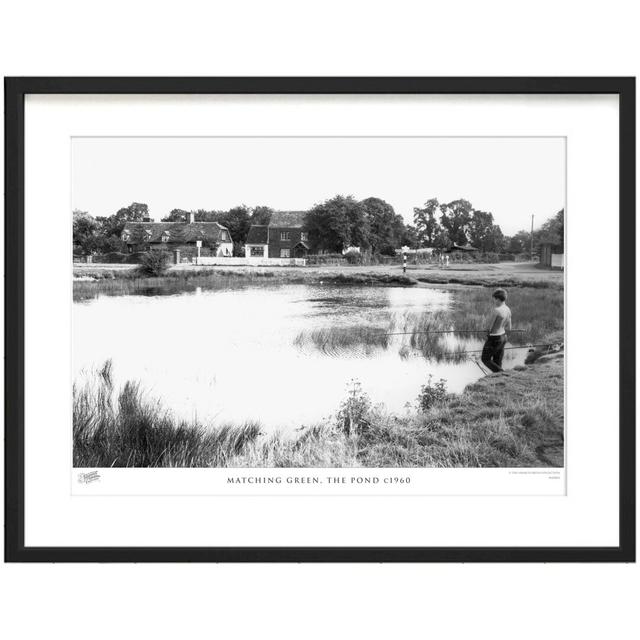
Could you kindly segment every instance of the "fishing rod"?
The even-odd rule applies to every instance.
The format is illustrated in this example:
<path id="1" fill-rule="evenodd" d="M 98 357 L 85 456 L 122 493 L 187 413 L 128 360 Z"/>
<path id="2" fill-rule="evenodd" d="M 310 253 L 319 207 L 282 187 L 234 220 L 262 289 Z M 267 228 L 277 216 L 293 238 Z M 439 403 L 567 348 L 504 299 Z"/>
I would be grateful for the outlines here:
<path id="1" fill-rule="evenodd" d="M 456 333 L 488 333 L 488 330 L 457 330 L 453 329 L 451 330 L 439 330 L 423 331 L 401 332 L 397 332 L 385 333 L 381 334 L 390 336 L 395 335 L 404 335 L 427 334 L 433 334 Z M 517 329 L 508 331 L 507 333 L 523 333 L 527 331 L 523 330 Z"/>
<path id="2" fill-rule="evenodd" d="M 516 346 L 504 347 L 504 350 L 519 349 L 530 349 L 542 347 L 552 347 L 559 343 L 549 343 L 545 344 L 537 344 Z M 483 349 L 479 349 L 477 350 L 472 350 L 441 354 L 440 358 L 441 357 L 455 357 L 469 354 L 478 353 L 482 353 Z M 411 354 L 415 357 L 427 357 L 428 354 L 420 353 L 415 354 Z"/>

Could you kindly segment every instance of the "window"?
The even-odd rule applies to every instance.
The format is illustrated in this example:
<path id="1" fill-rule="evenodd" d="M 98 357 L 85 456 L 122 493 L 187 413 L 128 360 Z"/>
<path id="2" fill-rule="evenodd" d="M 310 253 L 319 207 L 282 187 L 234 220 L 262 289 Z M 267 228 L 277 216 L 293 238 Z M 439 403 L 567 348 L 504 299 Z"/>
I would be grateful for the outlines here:
<path id="1" fill-rule="evenodd" d="M 227 231 L 222 230 L 220 234 L 220 238 L 221 242 L 229 242 L 229 237 Z"/>
<path id="2" fill-rule="evenodd" d="M 280 257 L 283 258 L 290 258 L 290 249 L 281 249 L 280 253 Z"/>
<path id="3" fill-rule="evenodd" d="M 304 242 L 308 241 L 308 233 L 304 232 L 301 232 L 301 241 Z"/>
<path id="4" fill-rule="evenodd" d="M 161 241 L 164 243 L 165 243 L 169 242 L 170 236 L 169 232 L 164 232 L 161 237 Z"/>
<path id="5" fill-rule="evenodd" d="M 130 239 L 131 238 L 130 233 L 125 231 L 124 233 L 123 231 L 121 238 L 124 242 L 128 242 Z"/>
<path id="6" fill-rule="evenodd" d="M 250 253 L 251 257 L 264 257 L 264 247 L 262 246 L 251 246 L 250 249 Z"/>
<path id="7" fill-rule="evenodd" d="M 290 232 L 288 231 L 284 231 L 280 233 L 280 240 L 283 241 L 289 241 L 290 239 Z"/>

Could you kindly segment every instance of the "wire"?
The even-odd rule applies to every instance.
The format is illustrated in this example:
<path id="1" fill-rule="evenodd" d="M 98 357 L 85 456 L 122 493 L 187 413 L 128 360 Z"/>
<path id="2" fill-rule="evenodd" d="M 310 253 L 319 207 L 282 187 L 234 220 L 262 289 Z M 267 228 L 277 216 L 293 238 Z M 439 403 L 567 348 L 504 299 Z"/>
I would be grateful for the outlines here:
<path id="1" fill-rule="evenodd" d="M 454 333 L 488 333 L 488 330 L 435 330 L 431 331 L 421 331 L 401 332 L 385 333 L 381 334 L 390 336 L 395 335 L 403 335 L 426 334 L 431 334 Z M 510 330 L 509 333 L 524 333 L 526 330 Z"/>
<path id="2" fill-rule="evenodd" d="M 547 344 L 539 344 L 529 345 L 515 346 L 505 347 L 504 350 L 519 349 L 531 349 L 541 347 L 551 347 L 559 343 L 549 343 Z M 483 349 L 479 349 L 477 350 L 473 350 L 457 352 L 447 354 L 443 354 L 439 357 L 456 357 L 469 354 L 478 353 L 482 353 Z M 427 357 L 430 354 L 418 353 L 416 354 L 412 354 L 413 357 Z"/>

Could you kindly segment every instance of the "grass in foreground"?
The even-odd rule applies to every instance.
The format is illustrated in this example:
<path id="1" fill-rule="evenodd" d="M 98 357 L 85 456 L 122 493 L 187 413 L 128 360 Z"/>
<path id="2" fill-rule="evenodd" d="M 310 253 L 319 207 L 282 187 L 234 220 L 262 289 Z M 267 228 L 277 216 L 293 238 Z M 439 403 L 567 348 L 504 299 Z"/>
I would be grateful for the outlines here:
<path id="1" fill-rule="evenodd" d="M 372 406 L 366 397 L 357 399 L 358 412 L 348 429 L 344 426 L 344 403 L 334 422 L 307 428 L 292 438 L 278 433 L 263 435 L 259 424 L 214 426 L 177 420 L 156 401 L 147 398 L 136 383 L 128 382 L 118 392 L 114 388 L 109 363 L 85 386 L 74 386 L 74 467 L 553 467 L 563 465 L 563 353 L 540 357 L 535 364 L 481 379 L 459 395 L 449 395 L 423 412 L 413 410 L 402 416 L 390 415 Z"/>

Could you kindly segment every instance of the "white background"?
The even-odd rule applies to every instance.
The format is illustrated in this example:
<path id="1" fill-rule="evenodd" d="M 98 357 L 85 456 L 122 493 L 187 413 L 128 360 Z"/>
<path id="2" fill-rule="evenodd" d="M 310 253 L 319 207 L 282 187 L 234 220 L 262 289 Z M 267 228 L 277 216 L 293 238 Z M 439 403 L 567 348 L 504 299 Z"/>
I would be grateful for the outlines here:
<path id="1" fill-rule="evenodd" d="M 0 58 L 3 75 L 199 75 L 347 75 L 634 75 L 638 73 L 637 21 L 630 2 L 573 3 L 543 2 L 518 6 L 512 3 L 326 2 L 318 3 L 203 3 L 46 3 L 24 2 L 3 7 Z M 0 619 L 11 638 L 260 637 L 314 637 L 561 638 L 630 637 L 638 625 L 636 610 L 640 573 L 637 566 L 488 565 L 422 566 L 14 566 L 0 568 Z"/>
<path id="2" fill-rule="evenodd" d="M 606 261 L 596 261 L 588 248 L 600 244 L 602 212 L 617 212 L 618 109 L 616 96 L 334 96 L 27 96 L 25 113 L 25 276 L 26 336 L 25 359 L 25 545 L 30 546 L 289 546 L 615 546 L 618 541 L 618 444 L 612 416 L 618 415 L 617 354 L 610 354 L 608 376 L 583 375 L 592 368 L 593 354 L 582 346 L 591 341 L 593 328 L 583 320 L 593 312 L 593 291 L 609 290 L 609 338 L 616 342 L 617 310 L 617 247 L 612 243 Z M 88 491 L 122 494 L 116 478 L 127 478 L 128 499 L 97 497 L 82 499 L 69 494 L 71 399 L 71 324 L 70 139 L 76 135 L 254 135 L 259 132 L 265 135 L 546 135 L 567 137 L 567 221 L 566 390 L 568 492 L 563 497 L 563 480 L 526 476 L 528 490 L 517 475 L 495 476 L 482 468 L 441 474 L 439 470 L 413 469 L 410 491 L 424 494 L 408 500 L 404 495 L 384 495 L 382 490 L 358 499 L 351 490 L 339 500 L 308 497 L 309 489 L 283 501 L 271 486 L 240 501 L 221 496 L 220 481 L 226 470 L 104 471 L 104 489 L 89 484 Z M 176 488 L 151 498 L 143 480 L 151 473 L 159 479 L 182 479 L 182 496 L 203 493 L 203 475 L 211 485 L 208 496 L 173 498 Z M 617 237 L 617 216 L 610 215 L 609 232 Z M 477 475 L 479 496 L 467 486 Z M 42 256 L 47 255 L 47 278 L 42 278 Z M 453 501 L 438 496 L 457 492 Z M 529 492 L 527 499 L 512 496 Z"/>

